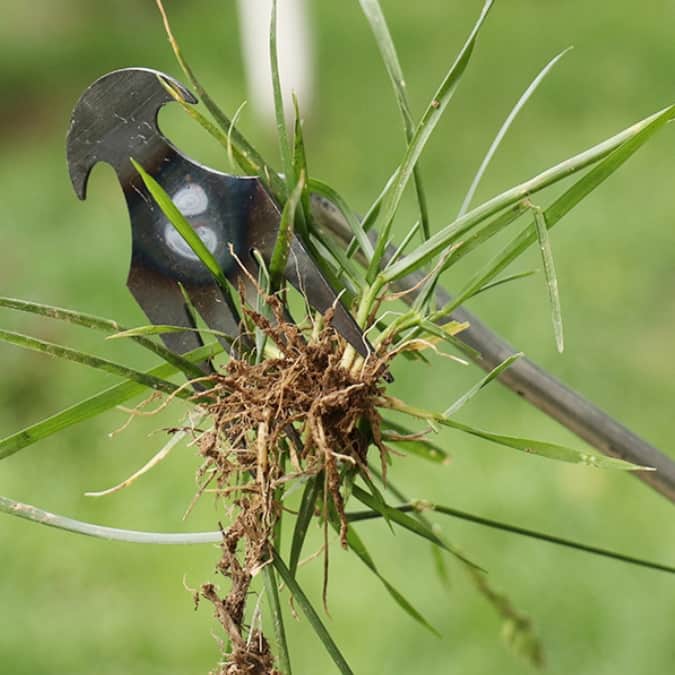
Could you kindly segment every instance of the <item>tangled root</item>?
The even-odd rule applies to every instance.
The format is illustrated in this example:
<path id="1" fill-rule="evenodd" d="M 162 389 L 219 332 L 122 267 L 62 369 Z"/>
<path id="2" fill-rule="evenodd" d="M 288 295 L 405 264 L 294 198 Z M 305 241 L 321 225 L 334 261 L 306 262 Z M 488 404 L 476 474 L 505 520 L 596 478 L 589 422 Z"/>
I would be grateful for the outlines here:
<path id="1" fill-rule="evenodd" d="M 280 356 L 255 363 L 232 357 L 223 373 L 214 374 L 199 396 L 213 424 L 201 437 L 199 450 L 204 460 L 199 472 L 200 491 L 210 487 L 233 506 L 233 523 L 223 532 L 222 555 L 217 568 L 231 583 L 229 594 L 221 598 L 213 585 L 202 586 L 201 596 L 213 604 L 217 618 L 229 637 L 233 649 L 218 674 L 276 673 L 267 641 L 253 626 L 247 639 L 243 638 L 246 601 L 253 576 L 271 560 L 271 542 L 275 524 L 282 510 L 277 496 L 280 487 L 291 479 L 323 476 L 324 519 L 335 513 L 339 519 L 341 544 L 347 546 L 347 522 L 340 488 L 347 470 L 367 472 L 367 449 L 373 443 L 378 449 L 384 467 L 387 450 L 381 440 L 381 418 L 374 403 L 384 390 L 381 381 L 386 371 L 386 359 L 373 354 L 356 373 L 340 365 L 346 343 L 331 326 L 332 309 L 323 318 L 323 328 L 309 340 L 298 326 L 284 319 L 281 302 L 272 296 L 266 299 L 275 320 L 244 307 L 248 320 L 279 348 Z"/>

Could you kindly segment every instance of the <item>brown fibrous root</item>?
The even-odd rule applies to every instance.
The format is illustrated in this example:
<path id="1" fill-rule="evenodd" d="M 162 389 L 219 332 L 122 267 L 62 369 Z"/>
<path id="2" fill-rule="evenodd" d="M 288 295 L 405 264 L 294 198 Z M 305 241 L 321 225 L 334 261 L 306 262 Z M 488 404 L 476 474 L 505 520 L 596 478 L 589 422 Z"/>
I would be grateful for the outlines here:
<path id="1" fill-rule="evenodd" d="M 381 439 L 381 419 L 375 403 L 383 391 L 382 379 L 387 366 L 387 356 L 371 355 L 356 372 L 340 365 L 346 342 L 331 326 L 333 309 L 325 313 L 321 329 L 311 336 L 285 319 L 281 302 L 275 296 L 268 296 L 269 317 L 244 306 L 248 323 L 259 330 L 279 349 L 279 356 L 253 363 L 243 358 L 231 358 L 224 371 L 213 375 L 199 394 L 200 405 L 206 409 L 213 425 L 200 437 L 199 450 L 204 460 L 197 477 L 202 491 L 208 487 L 227 500 L 233 514 L 230 526 L 224 530 L 218 569 L 230 582 L 230 590 L 223 598 L 212 584 L 203 585 L 199 594 L 213 604 L 216 616 L 229 638 L 232 648 L 217 675 L 260 674 L 276 673 L 268 643 L 257 628 L 251 625 L 248 636 L 244 625 L 246 601 L 253 576 L 271 561 L 271 539 L 281 508 L 278 498 L 279 488 L 289 480 L 322 476 L 324 497 L 324 520 L 338 519 L 341 544 L 347 547 L 347 524 L 341 487 L 345 469 L 367 470 L 367 450 L 372 443 L 378 449 L 383 467 L 388 453 Z"/>

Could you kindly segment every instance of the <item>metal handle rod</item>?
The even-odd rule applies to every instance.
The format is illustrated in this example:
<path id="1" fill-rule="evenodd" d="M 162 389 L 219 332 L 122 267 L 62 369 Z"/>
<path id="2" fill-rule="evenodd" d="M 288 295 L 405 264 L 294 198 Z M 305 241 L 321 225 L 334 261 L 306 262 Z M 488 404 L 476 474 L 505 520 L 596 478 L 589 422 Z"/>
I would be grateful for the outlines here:
<path id="1" fill-rule="evenodd" d="M 675 503 L 675 461 L 625 427 L 579 393 L 571 389 L 524 356 L 501 374 L 498 381 L 576 434 L 605 455 L 622 459 L 638 465 L 652 467 L 655 471 L 636 471 L 631 474 L 671 501 Z M 487 372 L 518 351 L 472 314 L 460 307 L 446 321 L 468 322 L 471 326 L 456 336 L 481 355 L 474 362 Z M 351 230 L 337 208 L 326 199 L 313 195 L 312 205 L 317 224 L 326 228 L 345 242 L 352 239 Z M 399 280 L 395 285 L 398 290 L 413 288 L 422 278 L 422 272 L 415 272 Z M 436 288 L 437 305 L 442 306 L 451 301 L 452 296 L 442 288 Z M 411 304 L 421 291 L 416 289 L 406 294 L 403 299 Z M 385 255 L 391 256 L 395 249 L 390 246 Z"/>

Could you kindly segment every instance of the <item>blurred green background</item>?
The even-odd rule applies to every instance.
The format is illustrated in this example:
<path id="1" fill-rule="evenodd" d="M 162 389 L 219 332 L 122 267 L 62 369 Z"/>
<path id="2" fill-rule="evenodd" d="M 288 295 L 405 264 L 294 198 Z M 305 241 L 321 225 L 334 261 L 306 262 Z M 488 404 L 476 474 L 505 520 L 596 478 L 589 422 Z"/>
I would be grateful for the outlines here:
<path id="1" fill-rule="evenodd" d="M 0 28 L 0 293 L 75 308 L 138 326 L 146 321 L 124 286 L 129 256 L 129 226 L 119 190 L 109 167 L 95 169 L 85 204 L 73 196 L 65 168 L 64 141 L 70 110 L 82 90 L 99 74 L 127 65 L 145 65 L 178 74 L 153 2 L 68 0 L 16 3 L 3 0 Z M 515 123 L 479 191 L 485 198 L 604 138 L 674 101 L 675 5 L 664 1 L 595 3 L 512 0 L 497 4 L 480 38 L 475 58 L 421 163 L 436 229 L 452 220 L 486 148 L 512 105 L 545 62 L 567 45 L 574 45 Z M 566 352 L 555 353 L 544 282 L 540 275 L 479 297 L 470 308 L 527 354 L 666 452 L 673 452 L 672 414 L 675 395 L 675 190 L 675 137 L 668 127 L 554 230 L 553 241 L 566 326 Z M 150 548 L 86 539 L 4 517 L 0 519 L 0 672 L 14 675 L 116 673 L 133 675 L 205 673 L 216 663 L 218 629 L 206 605 L 194 613 L 188 587 L 213 578 L 217 551 L 207 548 Z M 490 580 L 532 616 L 545 643 L 549 672 L 582 675 L 671 673 L 675 662 L 675 583 L 671 577 L 452 521 L 442 522 L 444 534 L 489 570 Z M 672 564 L 675 560 L 675 524 L 671 505 L 630 476 L 549 462 L 444 431 L 439 441 L 454 455 L 451 465 L 439 469 L 410 457 L 396 462 L 391 476 L 409 495 Z M 374 522 L 359 527 L 383 573 L 404 592 L 444 636 L 438 640 L 400 612 L 377 581 L 350 555 L 332 547 L 328 624 L 356 673 L 426 674 L 523 673 L 530 669 L 499 642 L 499 619 L 454 566 L 449 593 L 436 578 L 428 546 Z M 105 488 L 128 476 L 165 442 L 160 428 L 176 421 L 175 414 L 135 421 L 127 431 L 108 437 L 127 417 L 115 411 L 38 444 L 1 463 L 0 494 L 96 523 L 147 530 L 210 529 L 221 515 L 205 500 L 185 525 L 180 521 L 194 490 L 195 451 L 184 447 L 129 490 L 97 501 L 83 496 L 84 490 Z M 305 115 L 310 172 L 334 185 L 358 210 L 365 210 L 403 153 L 398 114 L 376 48 L 356 2 L 309 2 L 317 57 L 316 106 Z M 415 113 L 420 113 L 476 17 L 481 2 L 382 0 L 404 67 Z M 115 382 L 113 378 L 0 344 L 0 434 L 5 435 Z M 235 6 L 230 0 L 173 1 L 166 3 L 183 48 L 212 94 L 232 113 L 245 98 Z M 505 390 L 494 385 L 461 414 L 463 420 L 491 430 L 583 446 L 579 440 Z M 445 363 L 413 368 L 405 361 L 394 368 L 396 392 L 420 404 L 442 410 L 480 376 L 479 370 Z M 144 353 L 127 344 L 105 344 L 100 334 L 2 310 L 0 325 L 149 367 Z M 228 169 L 223 153 L 176 110 L 165 110 L 161 123 L 181 147 L 207 164 Z M 296 674 L 331 673 L 334 667 L 304 620 L 288 622 Z M 242 127 L 264 154 L 278 164 L 273 134 L 248 111 L 242 116 Z M 319 604 L 320 563 L 303 568 L 301 579 Z M 446 280 L 455 288 L 487 250 Z M 401 210 L 401 226 L 415 219 L 412 199 Z M 538 267 L 534 251 L 513 268 Z M 313 531 L 308 552 L 321 541 Z"/>

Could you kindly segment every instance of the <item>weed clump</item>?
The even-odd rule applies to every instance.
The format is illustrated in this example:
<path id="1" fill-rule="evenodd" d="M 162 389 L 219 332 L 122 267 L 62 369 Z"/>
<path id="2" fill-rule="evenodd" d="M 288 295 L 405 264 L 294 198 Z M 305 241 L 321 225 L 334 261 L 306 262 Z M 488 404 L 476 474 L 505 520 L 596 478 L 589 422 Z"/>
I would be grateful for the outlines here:
<path id="1" fill-rule="evenodd" d="M 333 310 L 326 312 L 310 332 L 285 319 L 282 302 L 276 296 L 265 296 L 268 316 L 244 306 L 247 321 L 274 345 L 275 355 L 257 361 L 250 355 L 231 358 L 223 370 L 206 379 L 206 388 L 198 394 L 212 425 L 200 435 L 199 451 L 204 460 L 198 472 L 199 495 L 206 490 L 226 499 L 233 513 L 230 526 L 224 529 L 218 571 L 230 581 L 230 591 L 221 597 L 213 584 L 202 585 L 200 595 L 214 605 L 216 617 L 223 627 L 233 648 L 219 674 L 273 672 L 268 644 L 257 627 L 251 625 L 248 638 L 243 638 L 246 602 L 253 577 L 271 561 L 275 525 L 283 509 L 282 493 L 288 481 L 316 479 L 323 493 L 323 508 L 319 511 L 325 525 L 335 516 L 339 522 L 340 542 L 346 548 L 348 526 L 344 511 L 343 482 L 357 472 L 367 473 L 367 449 L 372 445 L 378 448 L 381 464 L 386 465 L 388 449 L 382 441 L 381 420 L 376 404 L 384 389 L 382 382 L 387 359 L 375 354 L 349 369 L 341 362 L 347 344 L 331 325 Z"/>

